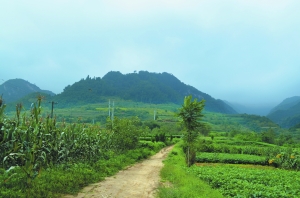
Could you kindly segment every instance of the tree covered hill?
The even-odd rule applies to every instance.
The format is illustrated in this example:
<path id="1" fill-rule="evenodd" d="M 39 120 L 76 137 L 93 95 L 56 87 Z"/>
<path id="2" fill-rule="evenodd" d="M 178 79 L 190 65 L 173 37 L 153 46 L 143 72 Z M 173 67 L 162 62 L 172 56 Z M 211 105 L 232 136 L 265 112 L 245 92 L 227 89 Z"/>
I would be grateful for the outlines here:
<path id="1" fill-rule="evenodd" d="M 200 91 L 193 87 L 185 84 L 171 74 L 165 72 L 163 73 L 152 73 L 145 71 L 141 71 L 137 73 L 123 74 L 119 72 L 111 71 L 101 78 L 97 77 L 91 78 L 89 76 L 77 82 L 72 85 L 68 85 L 61 94 L 56 95 L 54 99 L 62 104 L 67 105 L 101 102 L 108 97 L 117 97 L 126 100 L 130 100 L 139 102 L 159 104 L 166 103 L 171 103 L 182 104 L 184 96 L 191 95 L 201 100 L 202 99 L 206 100 L 205 107 L 207 111 L 217 112 L 229 114 L 236 114 L 235 110 L 221 100 L 215 99 L 209 95 Z"/>
<path id="2" fill-rule="evenodd" d="M 6 102 L 4 103 L 8 103 L 16 101 L 25 96 L 31 93 L 39 92 L 51 95 L 54 95 L 54 93 L 50 91 L 44 90 L 42 90 L 37 86 L 25 80 L 21 79 L 12 79 L 5 82 L 1 85 L 0 86 L 0 95 L 2 95 L 3 99 Z"/>
<path id="3" fill-rule="evenodd" d="M 298 124 L 300 123 L 300 97 L 298 96 L 297 96 L 290 98 L 286 99 L 281 103 L 277 106 L 271 110 L 271 112 L 266 116 L 269 118 L 273 121 L 278 124 L 282 127 L 288 128 Z"/>
<path id="4" fill-rule="evenodd" d="M 279 104 L 271 110 L 269 114 L 271 114 L 279 110 L 287 110 L 289 109 L 300 102 L 300 96 L 295 96 L 293 97 L 287 98 L 284 100 Z"/>

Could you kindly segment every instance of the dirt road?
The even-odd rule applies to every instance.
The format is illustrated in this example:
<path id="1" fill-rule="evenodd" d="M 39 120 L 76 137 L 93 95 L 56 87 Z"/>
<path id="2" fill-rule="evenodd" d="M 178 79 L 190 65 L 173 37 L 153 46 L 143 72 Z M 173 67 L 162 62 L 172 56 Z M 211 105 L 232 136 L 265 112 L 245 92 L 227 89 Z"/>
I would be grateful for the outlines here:
<path id="1" fill-rule="evenodd" d="M 106 178 L 104 181 L 90 185 L 86 187 L 76 196 L 67 195 L 65 198 L 129 198 L 154 198 L 156 190 L 159 184 L 160 179 L 159 175 L 160 171 L 163 166 L 162 161 L 172 149 L 172 146 L 163 149 L 155 155 L 148 159 L 136 164 L 125 170 L 123 170 L 111 177 Z"/>

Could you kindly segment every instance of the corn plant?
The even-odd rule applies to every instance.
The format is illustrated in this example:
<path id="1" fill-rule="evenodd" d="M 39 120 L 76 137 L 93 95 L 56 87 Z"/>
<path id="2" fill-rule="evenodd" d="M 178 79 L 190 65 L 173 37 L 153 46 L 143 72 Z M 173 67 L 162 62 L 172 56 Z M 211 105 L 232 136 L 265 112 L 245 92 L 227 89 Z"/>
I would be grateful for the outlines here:
<path id="1" fill-rule="evenodd" d="M 23 122 L 20 122 L 20 117 L 21 109 L 22 105 L 17 105 L 16 109 L 17 109 L 16 121 L 8 122 L 4 123 L 4 130 L 5 138 L 4 138 L 6 149 L 6 155 L 3 159 L 4 167 L 10 169 L 15 166 L 19 166 L 26 175 L 26 180 L 25 187 L 30 189 L 33 180 L 38 174 L 41 169 L 45 164 L 46 161 L 47 149 L 45 146 L 45 141 L 42 141 L 45 139 L 43 131 L 43 123 L 38 120 L 38 123 L 34 118 L 26 122 L 26 114 L 23 115 Z M 36 111 L 36 106 L 33 110 Z"/>
<path id="2" fill-rule="evenodd" d="M 8 173 L 14 173 L 9 176 L 8 180 L 17 176 L 25 180 L 23 188 L 26 190 L 29 197 L 30 191 L 35 183 L 34 179 L 43 172 L 42 169 L 53 168 L 56 166 L 61 166 L 68 169 L 74 164 L 80 163 L 93 164 L 99 160 L 108 159 L 112 156 L 111 154 L 117 152 L 124 152 L 128 150 L 137 148 L 139 140 L 139 136 L 143 133 L 139 125 L 140 121 L 136 118 L 128 119 L 122 119 L 115 118 L 114 122 L 110 129 L 103 130 L 97 125 L 90 125 L 83 123 L 76 123 L 70 124 L 63 122 L 57 124 L 56 117 L 52 118 L 50 116 L 42 117 L 42 108 L 41 104 L 43 97 L 39 96 L 36 103 L 33 106 L 29 114 L 23 113 L 23 107 L 21 103 L 16 106 L 16 115 L 14 119 L 9 119 L 4 116 L 4 111 L 5 105 L 0 105 L 0 161 L 1 159 L 0 168 L 6 169 Z M 13 170 L 22 170 L 22 173 L 18 172 Z"/>

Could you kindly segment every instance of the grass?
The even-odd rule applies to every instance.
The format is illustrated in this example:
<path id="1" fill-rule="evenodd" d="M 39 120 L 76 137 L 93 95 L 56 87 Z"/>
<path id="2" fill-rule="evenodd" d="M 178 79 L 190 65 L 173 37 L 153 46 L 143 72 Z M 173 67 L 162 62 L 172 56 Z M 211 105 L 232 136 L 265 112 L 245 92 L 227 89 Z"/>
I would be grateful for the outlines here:
<path id="1" fill-rule="evenodd" d="M 161 176 L 162 180 L 161 185 L 159 188 L 158 196 L 161 198 L 219 198 L 223 197 L 219 191 L 213 189 L 207 184 L 203 181 L 199 179 L 196 175 L 189 171 L 185 164 L 184 154 L 181 147 L 181 142 L 178 142 L 167 158 L 164 162 L 164 166 L 161 172 Z"/>

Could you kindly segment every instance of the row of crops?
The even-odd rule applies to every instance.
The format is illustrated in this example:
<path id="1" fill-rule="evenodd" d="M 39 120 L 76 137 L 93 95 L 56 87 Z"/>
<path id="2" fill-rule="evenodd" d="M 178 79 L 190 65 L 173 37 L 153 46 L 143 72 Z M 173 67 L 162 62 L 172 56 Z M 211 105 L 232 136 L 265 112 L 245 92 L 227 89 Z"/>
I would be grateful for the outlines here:
<path id="1" fill-rule="evenodd" d="M 262 144 L 259 142 L 250 142 L 244 141 L 243 145 L 238 141 L 234 144 L 235 139 L 218 139 L 210 140 L 207 138 L 201 138 L 198 142 L 196 159 L 197 165 L 188 170 L 194 173 L 198 178 L 207 183 L 213 188 L 221 192 L 223 196 L 228 197 L 287 197 L 300 197 L 300 156 L 298 148 L 285 147 L 268 144 Z"/>
<path id="2" fill-rule="evenodd" d="M 299 149 L 290 147 L 274 146 L 276 145 L 266 144 L 262 145 L 257 142 L 247 142 L 245 141 L 243 146 L 239 145 L 239 141 L 236 145 L 232 144 L 232 140 L 230 140 L 230 144 L 226 144 L 223 139 L 222 143 L 218 142 L 218 140 L 213 141 L 209 140 L 201 139 L 198 143 L 197 149 L 198 153 L 197 158 L 197 162 L 211 162 L 220 163 L 243 164 L 265 165 L 269 165 L 286 169 L 296 170 L 300 170 L 300 154 Z"/>
<path id="3" fill-rule="evenodd" d="M 10 119 L 4 116 L 5 105 L 0 104 L 0 162 L 0 176 L 2 180 L 0 182 L 0 197 L 14 197 L 12 192 L 16 193 L 15 197 L 25 196 L 30 197 L 35 197 L 29 189 L 36 189 L 38 185 L 46 187 L 45 184 L 38 184 L 41 178 L 48 179 L 43 176 L 48 175 L 54 170 L 67 172 L 74 169 L 84 172 L 79 175 L 86 175 L 91 178 L 91 174 L 95 175 L 99 175 L 98 171 L 110 174 L 109 170 L 114 169 L 114 164 L 119 164 L 117 168 L 122 168 L 125 164 L 132 163 L 131 159 L 138 160 L 146 157 L 151 154 L 152 150 L 156 151 L 164 146 L 164 144 L 148 143 L 142 143 L 138 140 L 144 130 L 139 124 L 140 122 L 138 118 L 122 119 L 107 120 L 106 126 L 92 125 L 78 122 L 72 124 L 64 122 L 57 123 L 55 118 L 45 117 L 41 116 L 42 109 L 41 105 L 42 97 L 39 97 L 36 104 L 32 108 L 30 113 L 22 112 L 23 109 L 21 104 L 16 105 L 16 114 L 14 119 Z M 105 171 L 106 161 L 110 162 L 110 169 Z M 57 184 L 65 179 L 62 174 Z M 118 162 L 113 160 L 123 155 Z M 65 192 L 66 183 L 60 193 Z M 89 178 L 81 178 L 85 181 L 89 181 Z M 68 183 L 76 181 L 74 178 Z M 51 197 L 55 195 L 46 194 Z M 97 177 L 104 177 L 105 174 Z M 13 191 L 8 190 L 13 188 Z"/>
<path id="4" fill-rule="evenodd" d="M 285 198 L 300 197 L 300 172 L 278 169 L 268 167 L 248 166 L 226 165 L 224 164 L 220 165 L 215 164 L 211 165 L 207 165 L 194 166 L 192 170 L 200 179 L 205 181 L 213 188 L 217 189 L 226 197 L 258 197 L 281 198 Z"/>

